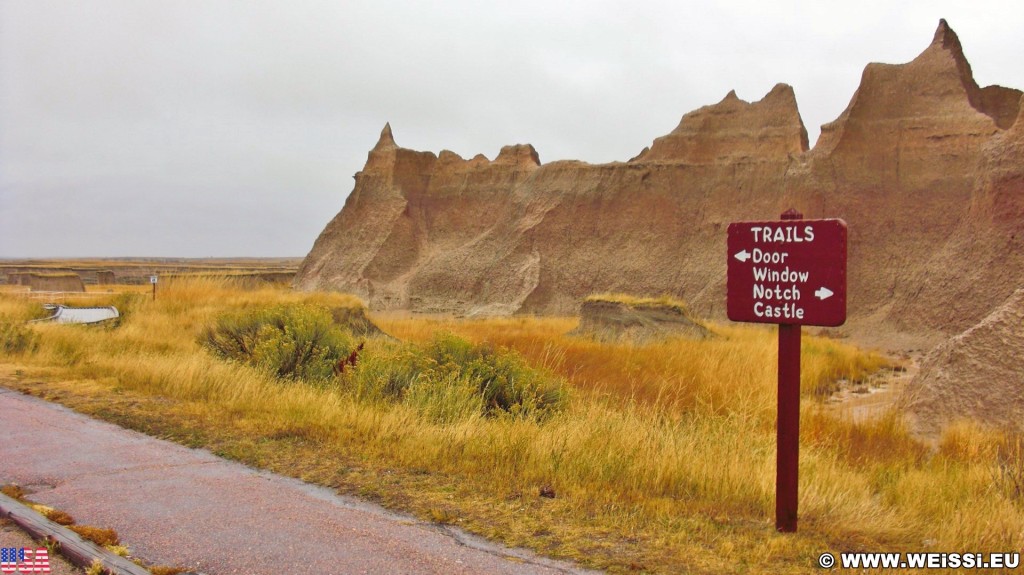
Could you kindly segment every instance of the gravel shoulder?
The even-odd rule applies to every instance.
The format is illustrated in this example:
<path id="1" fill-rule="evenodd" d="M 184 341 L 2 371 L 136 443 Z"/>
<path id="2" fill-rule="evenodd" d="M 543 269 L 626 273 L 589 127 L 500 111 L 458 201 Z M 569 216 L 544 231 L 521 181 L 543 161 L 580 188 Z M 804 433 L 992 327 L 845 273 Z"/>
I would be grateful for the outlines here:
<path id="1" fill-rule="evenodd" d="M 28 548 L 41 547 L 42 545 L 36 542 L 9 519 L 4 518 L 0 518 L 0 548 Z M 51 571 L 51 575 L 82 575 L 84 571 L 75 567 L 62 558 L 58 554 L 49 556 Z"/>

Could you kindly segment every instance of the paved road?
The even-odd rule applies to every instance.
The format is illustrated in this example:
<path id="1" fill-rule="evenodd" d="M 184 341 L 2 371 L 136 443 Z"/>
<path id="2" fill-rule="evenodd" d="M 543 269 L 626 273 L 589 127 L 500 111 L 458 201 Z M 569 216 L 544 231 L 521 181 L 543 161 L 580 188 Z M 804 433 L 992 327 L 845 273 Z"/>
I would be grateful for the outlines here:
<path id="1" fill-rule="evenodd" d="M 114 528 L 135 554 L 154 564 L 183 566 L 212 575 L 309 574 L 528 574 L 582 573 L 576 566 L 538 557 L 526 551 L 500 547 L 452 529 L 422 522 L 324 489 L 220 459 L 206 451 L 190 449 L 89 418 L 59 406 L 0 387 L 0 483 L 16 483 L 30 490 L 32 500 L 67 511 L 80 523 Z"/>

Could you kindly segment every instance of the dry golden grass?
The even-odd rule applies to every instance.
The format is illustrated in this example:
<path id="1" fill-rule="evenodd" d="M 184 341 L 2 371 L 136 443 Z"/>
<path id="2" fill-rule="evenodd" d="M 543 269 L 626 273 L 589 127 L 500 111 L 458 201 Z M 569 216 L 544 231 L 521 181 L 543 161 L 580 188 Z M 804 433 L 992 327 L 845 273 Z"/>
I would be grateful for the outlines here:
<path id="1" fill-rule="evenodd" d="M 684 412 L 698 408 L 715 413 L 740 409 L 770 416 L 775 411 L 776 343 L 773 329 L 707 324 L 720 337 L 704 340 L 679 338 L 642 345 L 630 343 L 606 343 L 564 335 L 576 328 L 577 318 L 530 318 L 526 317 L 469 319 L 411 317 L 405 314 L 378 314 L 373 317 L 384 331 L 404 340 L 426 341 L 439 331 L 448 331 L 475 341 L 487 341 L 514 349 L 534 363 L 566 376 L 575 388 Z M 837 379 L 861 380 L 889 364 L 885 359 L 834 341 L 804 337 L 801 386 L 805 393 L 815 393 Z"/>
<path id="2" fill-rule="evenodd" d="M 631 307 L 640 308 L 647 308 L 651 307 L 675 309 L 690 318 L 690 313 L 688 307 L 685 302 L 674 298 L 668 295 L 664 295 L 657 297 L 644 297 L 621 293 L 600 293 L 598 294 L 593 294 L 583 299 L 587 302 L 606 302 L 623 304 Z"/>
<path id="3" fill-rule="evenodd" d="M 20 486 L 11 484 L 7 484 L 0 487 L 0 492 L 7 496 L 20 501 L 23 501 L 26 495 L 22 488 Z"/>
<path id="4" fill-rule="evenodd" d="M 61 510 L 51 509 L 43 514 L 46 518 L 60 525 L 69 526 L 75 523 L 74 518 L 69 514 Z"/>
<path id="5" fill-rule="evenodd" d="M 117 546 L 120 542 L 119 537 L 115 530 L 107 528 L 102 528 L 86 525 L 68 525 L 67 528 L 76 533 L 83 538 L 103 547 L 112 546 Z"/>
<path id="6" fill-rule="evenodd" d="M 1024 509 L 1011 495 L 993 486 L 995 447 L 1001 438 L 970 427 L 957 428 L 934 454 L 911 439 L 895 414 L 864 424 L 833 418 L 815 397 L 833 378 L 861 379 L 887 362 L 832 341 L 805 337 L 801 469 L 801 531 L 797 535 L 777 535 L 772 528 L 774 489 L 775 338 L 772 330 L 713 325 L 719 337 L 702 341 L 674 340 L 645 346 L 605 344 L 564 336 L 576 323 L 568 318 L 519 318 L 464 320 L 378 315 L 383 330 L 404 340 L 427 341 L 441 330 L 515 349 L 532 363 L 565 376 L 574 393 L 566 409 L 543 420 L 477 416 L 439 423 L 408 405 L 363 401 L 340 388 L 281 383 L 249 368 L 217 360 L 198 346 L 199 333 L 223 310 L 273 303 L 311 301 L 328 306 L 358 305 L 358 299 L 336 294 L 298 294 L 271 288 L 243 291 L 229 280 L 181 279 L 167 284 L 155 303 L 144 296 L 121 296 L 125 317 L 119 328 L 33 325 L 42 342 L 35 352 L 6 357 L 8 373 L 20 368 L 26 377 L 6 383 L 63 402 L 79 410 L 260 466 L 331 486 L 505 541 L 617 571 L 680 572 L 814 572 L 816 554 L 828 550 L 923 550 L 926 543 L 941 550 L 998 550 L 1022 548 Z M 2 296 L 0 317 L 31 318 L 31 303 Z"/>

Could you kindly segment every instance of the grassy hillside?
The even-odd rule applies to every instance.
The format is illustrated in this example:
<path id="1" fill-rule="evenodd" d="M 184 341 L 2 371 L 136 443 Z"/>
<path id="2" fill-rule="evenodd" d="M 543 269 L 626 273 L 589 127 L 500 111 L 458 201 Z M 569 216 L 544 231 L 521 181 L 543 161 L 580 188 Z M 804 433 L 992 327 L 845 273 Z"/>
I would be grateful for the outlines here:
<path id="1" fill-rule="evenodd" d="M 770 329 L 712 325 L 718 337 L 706 340 L 674 340 L 642 346 L 605 344 L 564 335 L 576 325 L 570 318 L 442 319 L 378 315 L 377 324 L 393 337 L 363 338 L 349 333 L 317 339 L 329 348 L 302 356 L 330 362 L 336 369 L 282 371 L 268 367 L 297 356 L 277 352 L 344 326 L 326 324 L 361 304 L 340 294 L 299 294 L 277 288 L 244 289 L 230 279 L 180 278 L 162 285 L 156 302 L 144 294 L 109 295 L 108 302 L 124 313 L 118 325 L 97 327 L 20 323 L 38 315 L 37 304 L 0 293 L 0 378 L 3 384 L 59 401 L 81 411 L 255 465 L 330 486 L 491 537 L 618 572 L 817 572 L 816 558 L 821 551 L 868 550 L 1004 551 L 1024 546 L 1024 503 L 1002 471 L 1009 468 L 1005 438 L 964 425 L 953 429 L 935 452 L 912 440 L 894 414 L 858 424 L 834 416 L 819 400 L 840 378 L 859 379 L 886 366 L 884 359 L 833 341 L 804 337 L 800 533 L 791 536 L 774 533 L 775 337 Z M 252 334 L 253 359 L 227 359 L 210 347 L 211 328 Z M 293 310 L 278 327 L 246 327 L 248 318 L 279 317 L 266 310 Z"/>

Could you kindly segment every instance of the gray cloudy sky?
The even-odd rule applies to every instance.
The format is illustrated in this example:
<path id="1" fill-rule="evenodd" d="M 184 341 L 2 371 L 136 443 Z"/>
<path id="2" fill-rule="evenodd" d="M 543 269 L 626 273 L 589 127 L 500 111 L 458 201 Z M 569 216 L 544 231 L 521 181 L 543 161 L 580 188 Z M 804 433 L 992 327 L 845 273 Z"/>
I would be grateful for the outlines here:
<path id="1" fill-rule="evenodd" d="M 746 101 L 759 100 L 779 81 L 793 85 L 811 140 L 847 106 L 867 62 L 903 63 L 925 49 L 941 17 L 958 33 L 979 83 L 1024 88 L 1024 3 L 1017 1 L 845 2 L 648 2 L 525 0 L 510 2 L 452 1 L 0 0 L 0 257 L 145 256 L 302 256 L 341 206 L 385 121 L 391 121 L 398 144 L 420 150 L 450 149 L 467 158 L 480 152 L 493 159 L 503 144 L 533 143 L 543 160 L 580 159 L 596 163 L 627 159 L 676 126 L 683 113 L 720 100 L 732 88 Z"/>

